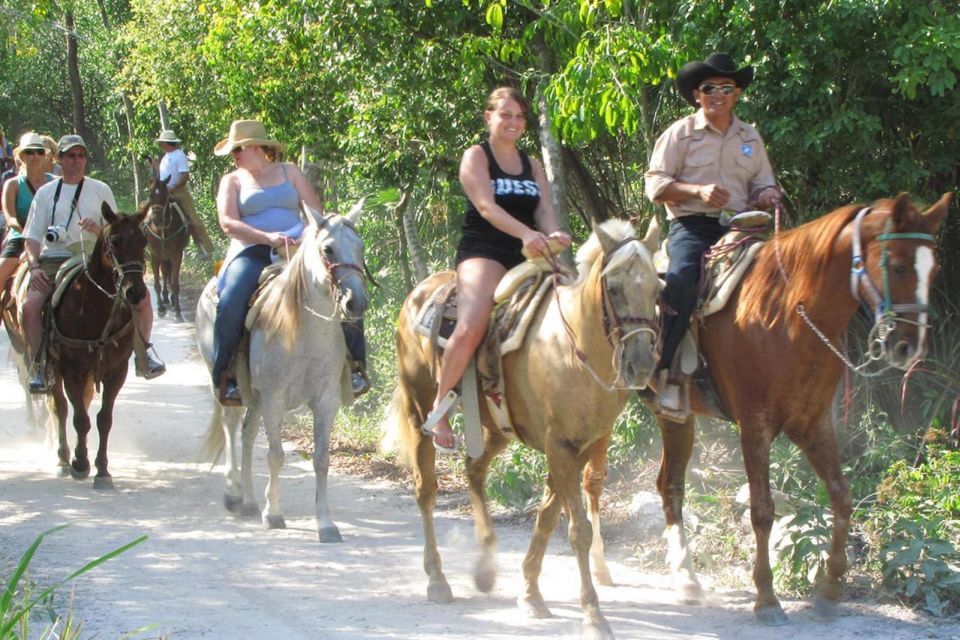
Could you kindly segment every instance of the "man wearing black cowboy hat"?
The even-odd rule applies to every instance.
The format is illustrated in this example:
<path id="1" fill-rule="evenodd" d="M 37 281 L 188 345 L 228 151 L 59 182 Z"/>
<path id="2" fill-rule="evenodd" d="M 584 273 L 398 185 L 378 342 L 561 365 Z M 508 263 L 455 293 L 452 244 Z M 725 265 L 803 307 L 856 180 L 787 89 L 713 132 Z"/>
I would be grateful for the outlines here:
<path id="1" fill-rule="evenodd" d="M 733 112 L 736 101 L 753 80 L 754 70 L 751 65 L 738 69 L 727 53 L 713 53 L 704 61 L 689 62 L 678 71 L 676 84 L 681 96 L 698 111 L 673 123 L 658 139 L 645 174 L 645 192 L 649 199 L 665 206 L 670 222 L 668 238 L 669 265 L 661 301 L 665 309 L 662 352 L 657 381 L 662 416 L 683 422 L 690 411 L 685 378 L 673 364 L 674 355 L 689 326 L 690 316 L 695 308 L 703 253 L 729 230 L 721 221 L 721 213 L 776 206 L 781 197 L 762 139 L 756 129 L 738 119 Z"/>

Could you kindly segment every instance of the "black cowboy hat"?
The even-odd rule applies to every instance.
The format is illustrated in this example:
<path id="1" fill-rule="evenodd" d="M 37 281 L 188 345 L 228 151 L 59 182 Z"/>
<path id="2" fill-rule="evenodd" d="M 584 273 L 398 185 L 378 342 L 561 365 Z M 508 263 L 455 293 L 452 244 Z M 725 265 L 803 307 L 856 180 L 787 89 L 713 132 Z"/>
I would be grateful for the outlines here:
<path id="1" fill-rule="evenodd" d="M 677 87 L 683 98 L 694 107 L 698 106 L 693 97 L 693 90 L 697 88 L 704 79 L 715 77 L 725 77 L 733 79 L 739 88 L 746 89 L 753 80 L 754 68 L 750 65 L 738 70 L 731 56 L 726 53 L 713 53 L 703 61 L 695 61 L 687 63 L 679 70 L 676 80 Z"/>

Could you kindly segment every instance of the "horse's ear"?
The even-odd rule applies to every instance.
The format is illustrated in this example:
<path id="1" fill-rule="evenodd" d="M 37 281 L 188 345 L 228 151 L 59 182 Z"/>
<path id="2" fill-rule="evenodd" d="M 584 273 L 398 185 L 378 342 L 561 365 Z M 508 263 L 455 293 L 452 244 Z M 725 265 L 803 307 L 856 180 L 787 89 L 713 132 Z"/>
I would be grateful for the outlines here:
<path id="1" fill-rule="evenodd" d="M 362 212 L 365 202 L 366 196 L 364 196 L 356 203 L 344 217 L 348 220 L 355 225 Z"/>
<path id="2" fill-rule="evenodd" d="M 605 255 L 609 254 L 616 247 L 617 243 L 607 232 L 603 230 L 602 226 L 594 223 L 593 226 L 593 231 L 600 243 Z"/>
<path id="3" fill-rule="evenodd" d="M 946 192 L 936 203 L 922 213 L 927 219 L 932 221 L 935 228 L 939 226 L 946 215 L 949 209 L 950 204 L 953 197 L 953 192 Z"/>
<path id="4" fill-rule="evenodd" d="M 655 254 L 659 247 L 661 236 L 661 231 L 659 225 L 658 219 L 655 215 L 652 216 L 645 236 L 642 241 L 645 247 L 647 248 L 651 255 Z"/>
<path id="5" fill-rule="evenodd" d="M 101 213 L 104 219 L 109 224 L 113 224 L 119 219 L 117 215 L 106 202 L 102 202 L 101 207 Z"/>
<path id="6" fill-rule="evenodd" d="M 308 222 L 318 228 L 323 228 L 327 223 L 326 217 L 319 211 L 304 203 L 302 206 L 305 213 L 308 219 Z"/>
<path id="7" fill-rule="evenodd" d="M 902 192 L 895 198 L 892 214 L 892 219 L 894 228 L 899 229 L 908 224 L 907 220 L 911 210 L 912 206 L 909 200 L 909 194 L 906 192 Z"/>

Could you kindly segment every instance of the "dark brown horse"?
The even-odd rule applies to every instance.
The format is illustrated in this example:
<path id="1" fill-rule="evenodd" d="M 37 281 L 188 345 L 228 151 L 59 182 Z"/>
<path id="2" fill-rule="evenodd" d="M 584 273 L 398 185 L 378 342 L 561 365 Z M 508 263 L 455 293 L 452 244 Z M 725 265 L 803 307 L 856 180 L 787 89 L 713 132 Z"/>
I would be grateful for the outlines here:
<path id="1" fill-rule="evenodd" d="M 51 344 L 49 359 L 56 377 L 49 401 L 58 424 L 60 475 L 82 479 L 89 476 L 90 464 L 88 457 L 87 438 L 91 425 L 88 409 L 96 386 L 101 388 L 101 408 L 97 415 L 99 443 L 95 464 L 97 469 L 93 488 L 102 489 L 114 488 L 108 468 L 107 443 L 113 420 L 114 403 L 127 375 L 128 361 L 132 352 L 135 328 L 133 308 L 147 293 L 143 278 L 146 241 L 142 230 L 143 214 L 132 216 L 117 215 L 104 203 L 102 209 L 105 225 L 83 269 L 68 287 L 53 312 Z M 67 399 L 73 407 L 77 442 L 72 463 L 66 433 Z M 4 321 L 16 320 L 16 314 L 7 314 Z"/>
<path id="2" fill-rule="evenodd" d="M 833 515 L 833 534 L 824 580 L 816 587 L 815 611 L 824 618 L 833 617 L 841 594 L 852 502 L 841 468 L 829 407 L 845 366 L 854 367 L 836 347 L 859 306 L 869 309 L 875 323 L 870 335 L 873 361 L 905 370 L 923 357 L 928 323 L 928 291 L 936 272 L 936 234 L 953 195 L 947 194 L 925 212 L 918 211 L 905 196 L 877 201 L 870 207 L 846 206 L 791 231 L 783 232 L 764 245 L 724 309 L 702 319 L 699 333 L 700 351 L 707 366 L 695 375 L 696 386 L 690 391 L 693 412 L 729 419 L 739 424 L 744 462 L 749 483 L 751 517 L 757 544 L 753 575 L 757 590 L 754 613 L 763 624 L 784 624 L 787 620 L 773 588 L 768 546 L 775 511 L 769 484 L 770 443 L 782 432 L 803 451 L 820 479 L 825 483 Z M 700 600 L 703 594 L 693 568 L 684 532 L 682 510 L 686 469 L 691 456 L 695 424 L 692 416 L 683 424 L 659 419 L 664 446 L 657 484 L 665 514 L 670 564 L 683 600 Z M 598 485 L 585 485 L 595 505 L 599 495 Z M 708 398 L 711 383 L 725 415 Z M 603 469 L 602 457 L 590 461 L 593 469 Z"/>
<path id="3" fill-rule="evenodd" d="M 156 296 L 157 312 L 160 317 L 165 316 L 168 306 L 172 308 L 177 321 L 183 321 L 179 298 L 180 286 L 180 274 L 184 251 L 190 238 L 188 221 L 180 206 L 172 196 L 167 186 L 170 177 L 163 180 L 154 180 L 151 184 L 146 210 L 145 231 L 150 246 L 150 259 Z"/>

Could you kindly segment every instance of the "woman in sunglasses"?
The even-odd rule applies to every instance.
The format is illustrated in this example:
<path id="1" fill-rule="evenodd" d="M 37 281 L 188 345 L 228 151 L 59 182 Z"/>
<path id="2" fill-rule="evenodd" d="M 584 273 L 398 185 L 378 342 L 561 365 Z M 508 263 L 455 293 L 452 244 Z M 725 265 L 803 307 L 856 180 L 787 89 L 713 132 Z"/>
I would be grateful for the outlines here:
<path id="1" fill-rule="evenodd" d="M 670 225 L 668 236 L 669 264 L 661 303 L 674 313 L 664 313 L 662 355 L 656 380 L 662 416 L 683 422 L 689 410 L 684 377 L 673 364 L 674 354 L 688 328 L 690 316 L 695 308 L 703 253 L 729 230 L 720 220 L 723 212 L 738 212 L 756 208 L 767 209 L 776 205 L 781 197 L 760 133 L 734 116 L 734 105 L 753 79 L 754 71 L 752 65 L 737 69 L 733 60 L 727 53 L 713 53 L 706 60 L 687 63 L 678 71 L 676 84 L 681 96 L 698 111 L 673 123 L 657 140 L 645 178 L 645 191 L 649 200 L 665 206 Z"/>
<path id="2" fill-rule="evenodd" d="M 16 176 L 7 181 L 3 186 L 2 199 L 2 209 L 8 231 L 0 258 L 0 288 L 4 287 L 7 281 L 17 269 L 24 247 L 23 230 L 34 195 L 37 189 L 54 178 L 46 172 L 47 164 L 46 157 L 47 153 L 42 137 L 35 132 L 23 134 L 14 152 L 23 167 Z"/>

